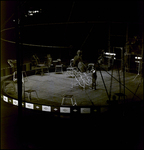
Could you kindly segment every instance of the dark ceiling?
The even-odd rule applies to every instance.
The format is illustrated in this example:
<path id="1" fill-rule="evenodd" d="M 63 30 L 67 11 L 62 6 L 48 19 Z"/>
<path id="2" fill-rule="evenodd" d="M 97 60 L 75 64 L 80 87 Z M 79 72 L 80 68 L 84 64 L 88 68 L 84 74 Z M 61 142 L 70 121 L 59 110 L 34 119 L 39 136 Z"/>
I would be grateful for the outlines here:
<path id="1" fill-rule="evenodd" d="M 19 12 L 21 16 L 21 22 L 24 27 L 22 31 L 23 41 L 25 43 L 44 45 L 51 46 L 58 46 L 71 47 L 75 51 L 78 49 L 82 49 L 83 51 L 87 51 L 91 52 L 95 50 L 103 49 L 107 49 L 108 45 L 109 23 L 111 23 L 111 34 L 117 35 L 118 34 L 123 34 L 125 37 L 126 29 L 126 25 L 127 23 L 131 24 L 136 23 L 142 23 L 143 17 L 142 19 L 143 1 L 20 1 L 19 3 L 21 6 Z M 3 15 L 2 22 L 4 22 L 2 29 L 8 28 L 14 26 L 14 22 L 11 20 L 16 19 L 14 15 L 9 20 L 9 18 L 15 11 L 16 1 L 8 1 L 3 4 L 7 9 L 6 10 L 7 14 Z M 132 24 L 130 27 L 132 31 L 137 34 L 141 33 L 141 28 L 137 24 L 135 28 Z M 28 10 L 40 10 L 41 8 L 41 13 L 26 17 Z M 9 40 L 14 40 L 14 37 L 9 33 L 13 31 L 9 31 L 5 32 L 5 38 Z M 115 43 L 124 46 L 125 42 L 125 38 L 119 38 L 119 40 L 114 40 Z"/>

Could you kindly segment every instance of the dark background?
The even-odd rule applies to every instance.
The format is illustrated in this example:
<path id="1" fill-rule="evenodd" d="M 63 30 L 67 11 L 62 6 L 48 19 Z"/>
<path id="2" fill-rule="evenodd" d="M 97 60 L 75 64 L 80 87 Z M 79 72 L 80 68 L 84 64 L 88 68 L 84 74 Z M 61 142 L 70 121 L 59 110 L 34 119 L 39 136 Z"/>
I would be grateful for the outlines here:
<path id="1" fill-rule="evenodd" d="M 22 1 L 18 3 L 15 1 L 1 1 L 1 29 L 3 32 L 1 32 L 1 38 L 11 41 L 16 41 L 15 33 L 15 29 L 13 29 L 3 31 L 3 30 L 8 28 L 15 27 L 15 23 L 16 22 L 12 21 L 16 19 L 15 14 L 17 9 L 16 4 L 20 4 L 20 8 L 18 12 L 21 21 L 21 25 L 24 26 L 21 31 L 21 37 L 23 43 L 40 45 L 53 46 L 62 46 L 67 48 L 51 48 L 28 46 L 23 46 L 21 50 L 23 54 L 24 61 L 29 61 L 32 55 L 32 54 L 36 53 L 42 59 L 46 54 L 50 53 L 53 59 L 61 58 L 63 61 L 68 61 L 74 57 L 78 49 L 81 49 L 83 52 L 83 60 L 90 62 L 96 62 L 98 56 L 101 49 L 108 51 L 109 22 L 111 26 L 110 29 L 111 35 L 115 35 L 110 38 L 111 50 L 115 46 L 119 46 L 124 47 L 126 42 L 126 24 L 129 23 L 129 37 L 134 37 L 132 36 L 137 35 L 142 39 L 142 25 L 143 1 L 96 1 L 98 2 L 90 1 L 48 1 L 49 2 L 41 1 Z M 2 41 L 1 44 L 2 68 L 6 66 L 7 62 L 7 59 L 15 59 L 16 55 L 15 44 L 7 42 Z M 32 16 L 28 16 L 28 10 L 40 10 L 41 13 L 35 14 Z M 116 36 L 121 35 L 123 36 Z"/>

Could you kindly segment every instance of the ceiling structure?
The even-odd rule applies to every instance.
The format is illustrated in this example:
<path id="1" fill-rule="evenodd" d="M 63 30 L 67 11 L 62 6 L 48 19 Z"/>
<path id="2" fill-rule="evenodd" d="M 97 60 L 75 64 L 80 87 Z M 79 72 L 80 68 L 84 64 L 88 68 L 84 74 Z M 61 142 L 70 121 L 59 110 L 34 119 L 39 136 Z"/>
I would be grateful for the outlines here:
<path id="1" fill-rule="evenodd" d="M 99 51 L 99 49 L 108 49 L 109 32 L 112 32 L 109 34 L 115 35 L 111 39 L 112 42 L 119 46 L 119 45 L 124 46 L 125 42 L 127 22 L 130 26 L 129 32 L 130 36 L 134 36 L 135 34 L 139 34 L 141 38 L 141 28 L 143 20 L 142 16 L 143 2 L 141 1 L 96 1 L 98 2 L 92 1 L 22 1 L 18 4 L 21 4 L 19 14 L 21 19 L 21 23 L 24 27 L 22 31 L 23 43 L 31 44 L 35 45 L 51 46 L 55 46 L 58 48 L 70 48 L 72 51 L 72 56 L 79 48 L 84 52 L 85 56 L 89 53 L 91 58 L 92 54 L 94 58 L 94 53 Z M 16 2 L 14 1 L 12 2 L 6 2 L 5 5 L 9 10 L 6 15 L 2 19 L 3 23 L 2 30 L 6 28 L 14 27 L 15 23 L 15 14 Z M 15 37 L 13 35 L 13 30 L 6 30 L 2 38 L 7 40 L 14 41 Z M 27 15 L 29 11 L 34 11 L 39 9 L 39 13 L 36 13 L 31 16 Z M 118 40 L 114 37 L 117 36 Z M 43 47 L 45 49 L 49 47 Z M 32 47 L 36 49 L 37 47 Z"/>

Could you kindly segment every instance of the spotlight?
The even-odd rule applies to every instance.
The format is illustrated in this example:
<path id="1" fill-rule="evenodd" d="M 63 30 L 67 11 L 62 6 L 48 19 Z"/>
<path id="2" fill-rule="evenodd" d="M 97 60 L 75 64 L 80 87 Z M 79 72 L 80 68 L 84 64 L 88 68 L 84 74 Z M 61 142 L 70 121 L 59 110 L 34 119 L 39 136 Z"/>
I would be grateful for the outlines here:
<path id="1" fill-rule="evenodd" d="M 33 11 L 28 11 L 29 14 L 33 13 L 31 12 Z"/>
<path id="2" fill-rule="evenodd" d="M 29 14 L 29 16 L 33 16 L 33 14 Z"/>

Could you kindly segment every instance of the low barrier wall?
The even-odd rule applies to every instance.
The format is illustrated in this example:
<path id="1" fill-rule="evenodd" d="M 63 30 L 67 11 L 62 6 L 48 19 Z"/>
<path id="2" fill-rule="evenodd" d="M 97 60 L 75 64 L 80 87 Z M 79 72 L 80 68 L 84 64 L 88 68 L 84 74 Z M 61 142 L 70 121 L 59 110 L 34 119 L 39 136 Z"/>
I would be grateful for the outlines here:
<path id="1" fill-rule="evenodd" d="M 37 104 L 32 102 L 28 102 L 24 101 L 26 102 L 22 102 L 22 107 L 33 110 L 43 111 L 44 112 L 65 114 L 72 114 L 70 115 L 78 114 L 76 115 L 81 114 L 100 114 L 101 112 L 101 107 L 109 107 L 107 106 L 91 106 L 87 107 L 85 106 L 54 106 L 42 104 Z M 14 99 L 10 97 L 3 94 L 2 93 L 1 97 L 4 102 L 11 104 L 15 106 L 18 106 L 18 100 L 16 99 Z"/>
<path id="2" fill-rule="evenodd" d="M 2 68 L 1 71 L 1 77 L 11 75 L 15 70 L 15 68 L 13 67 L 9 67 L 5 68 Z M 24 65 L 23 63 L 22 70 L 25 71 L 29 71 L 33 68 L 32 67 L 31 63 L 25 63 Z"/>

